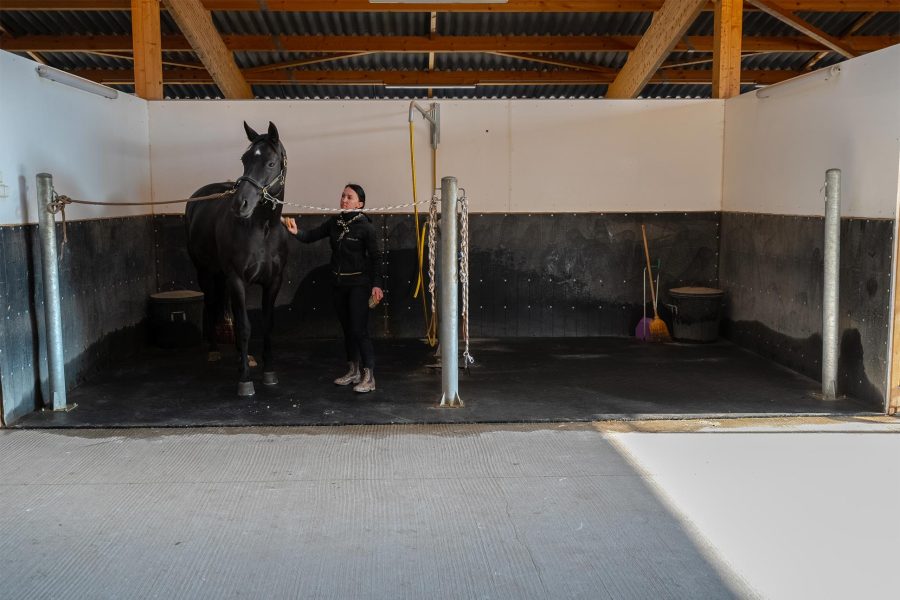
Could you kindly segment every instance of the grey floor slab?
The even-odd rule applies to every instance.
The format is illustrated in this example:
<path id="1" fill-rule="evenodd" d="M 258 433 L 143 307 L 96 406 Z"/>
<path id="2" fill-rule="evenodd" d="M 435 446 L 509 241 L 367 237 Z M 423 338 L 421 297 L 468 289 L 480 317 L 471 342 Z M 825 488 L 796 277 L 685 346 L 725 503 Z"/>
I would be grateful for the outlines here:
<path id="1" fill-rule="evenodd" d="M 7 598 L 722 598 L 752 596 L 750 589 L 692 534 L 629 461 L 590 424 L 544 425 L 446 425 L 176 430 L 0 430 L 0 596 Z"/>

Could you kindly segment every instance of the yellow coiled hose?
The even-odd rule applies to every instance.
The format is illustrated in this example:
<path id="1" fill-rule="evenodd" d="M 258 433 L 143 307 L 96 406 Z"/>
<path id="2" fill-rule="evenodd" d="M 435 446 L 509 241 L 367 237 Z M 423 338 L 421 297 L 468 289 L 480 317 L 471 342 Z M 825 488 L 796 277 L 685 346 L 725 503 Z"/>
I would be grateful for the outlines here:
<path id="1" fill-rule="evenodd" d="M 410 156 L 411 162 L 412 184 L 414 211 L 414 219 L 416 235 L 417 252 L 418 277 L 413 297 L 415 298 L 421 293 L 422 298 L 423 314 L 426 326 L 425 336 L 429 346 L 434 347 L 437 343 L 437 324 L 435 319 L 431 318 L 428 309 L 426 295 L 423 290 L 424 278 L 423 272 L 425 241 L 427 223 L 423 224 L 420 229 L 417 190 L 417 182 L 415 156 L 414 131 L 414 124 L 412 119 L 409 123 Z M 436 189 L 436 149 L 432 148 L 432 190 Z"/>

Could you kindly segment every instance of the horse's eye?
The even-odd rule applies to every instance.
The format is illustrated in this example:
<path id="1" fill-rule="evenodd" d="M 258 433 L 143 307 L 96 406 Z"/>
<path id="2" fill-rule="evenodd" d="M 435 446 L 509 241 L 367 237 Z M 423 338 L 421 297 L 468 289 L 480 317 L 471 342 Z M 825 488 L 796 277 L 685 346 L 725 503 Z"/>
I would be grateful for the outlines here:
<path id="1" fill-rule="evenodd" d="M 269 162 L 267 166 L 270 168 L 274 168 L 275 166 L 275 162 Z"/>

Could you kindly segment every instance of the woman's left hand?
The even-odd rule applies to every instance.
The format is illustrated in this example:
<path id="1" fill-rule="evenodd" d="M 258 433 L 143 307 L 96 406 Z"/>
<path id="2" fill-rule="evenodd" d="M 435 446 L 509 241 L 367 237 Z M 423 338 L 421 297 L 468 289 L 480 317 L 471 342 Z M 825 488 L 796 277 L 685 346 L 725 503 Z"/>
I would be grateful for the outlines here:
<path id="1" fill-rule="evenodd" d="M 375 302 L 380 302 L 383 298 L 383 290 L 379 287 L 374 287 L 373 286 L 371 296 L 377 301 Z"/>

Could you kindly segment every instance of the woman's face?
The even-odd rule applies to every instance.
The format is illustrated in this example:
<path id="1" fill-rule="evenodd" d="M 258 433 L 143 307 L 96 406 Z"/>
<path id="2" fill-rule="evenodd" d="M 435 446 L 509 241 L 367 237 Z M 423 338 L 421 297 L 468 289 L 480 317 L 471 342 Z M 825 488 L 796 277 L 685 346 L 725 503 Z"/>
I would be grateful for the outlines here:
<path id="1" fill-rule="evenodd" d="M 356 210 L 361 209 L 362 205 L 356 192 L 351 187 L 345 187 L 342 193 L 340 204 L 340 208 L 343 210 Z"/>

